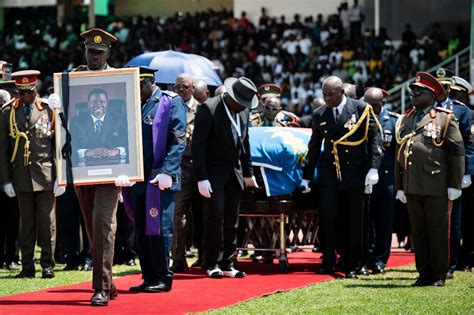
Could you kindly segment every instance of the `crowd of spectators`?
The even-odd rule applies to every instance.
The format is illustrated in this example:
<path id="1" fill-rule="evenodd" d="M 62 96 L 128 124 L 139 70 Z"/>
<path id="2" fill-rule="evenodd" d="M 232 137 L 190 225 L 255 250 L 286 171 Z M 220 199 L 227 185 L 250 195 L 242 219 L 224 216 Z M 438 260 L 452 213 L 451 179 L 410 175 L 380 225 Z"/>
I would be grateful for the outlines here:
<path id="1" fill-rule="evenodd" d="M 257 85 L 266 82 L 275 82 L 283 87 L 282 102 L 287 109 L 302 115 L 310 113 L 312 98 L 320 96 L 322 81 L 329 75 L 340 76 L 344 81 L 356 83 L 359 94 L 365 86 L 375 86 L 388 89 L 413 76 L 416 71 L 427 69 L 466 46 L 469 37 L 460 25 L 454 34 L 445 34 L 439 24 L 434 23 L 427 34 L 415 34 L 408 23 L 400 39 L 393 40 L 382 26 L 377 36 L 373 30 L 361 29 L 360 36 L 351 37 L 352 28 L 349 22 L 351 11 L 345 3 L 334 14 L 324 17 L 320 14 L 304 16 L 296 14 L 291 22 L 282 17 L 268 16 L 266 9 L 262 8 L 258 24 L 251 23 L 243 11 L 240 17 L 235 19 L 232 11 L 222 10 L 218 11 L 210 10 L 192 15 L 181 12 L 170 18 L 134 16 L 130 17 L 109 17 L 102 20 L 97 25 L 116 35 L 119 41 L 115 46 L 110 59 L 112 67 L 121 67 L 133 57 L 142 53 L 170 49 L 203 55 L 211 60 L 219 67 L 221 78 L 233 75 L 250 77 Z M 78 35 L 86 26 L 86 20 L 70 22 L 59 28 L 54 19 L 19 20 L 8 26 L 0 36 L 0 48 L 3 52 L 2 59 L 12 62 L 14 70 L 25 69 L 38 69 L 45 75 L 42 94 L 52 82 L 52 74 L 82 64 L 83 53 L 82 40 Z"/>

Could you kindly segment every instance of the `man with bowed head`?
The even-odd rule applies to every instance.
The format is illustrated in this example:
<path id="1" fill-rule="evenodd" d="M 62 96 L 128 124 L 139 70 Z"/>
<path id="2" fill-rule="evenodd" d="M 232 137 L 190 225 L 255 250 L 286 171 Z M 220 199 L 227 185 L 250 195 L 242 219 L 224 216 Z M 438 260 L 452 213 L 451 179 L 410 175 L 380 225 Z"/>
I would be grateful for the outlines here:
<path id="1" fill-rule="evenodd" d="M 258 105 L 258 99 L 256 95 L 257 90 L 253 82 L 249 79 L 244 77 L 236 78 L 231 77 L 225 80 L 224 84 L 226 92 L 207 101 L 199 106 L 195 120 L 195 127 L 192 144 L 192 156 L 199 192 L 205 199 L 204 216 L 205 220 L 204 243 L 204 263 L 209 277 L 214 278 L 228 277 L 237 278 L 246 277 L 245 273 L 234 268 L 233 263 L 236 253 L 236 240 L 238 216 L 238 208 L 242 190 L 246 187 L 258 187 L 252 171 L 248 133 L 249 109 Z"/>
<path id="2" fill-rule="evenodd" d="M 315 110 L 313 116 L 312 131 L 302 183 L 305 192 L 310 192 L 309 183 L 317 166 L 320 190 L 320 219 L 321 223 L 323 262 L 317 273 L 324 274 L 332 274 L 335 270 L 338 233 L 342 233 L 340 246 L 346 278 L 357 278 L 356 271 L 362 261 L 364 190 L 370 192 L 372 188 L 378 181 L 378 170 L 382 151 L 381 146 L 381 138 L 378 132 L 377 121 L 371 105 L 344 96 L 343 82 L 339 77 L 330 76 L 323 83 L 322 89 L 325 104 Z M 336 231 L 336 225 L 338 218 L 342 218 L 343 231 Z M 320 151 L 324 139 L 324 152 Z"/>

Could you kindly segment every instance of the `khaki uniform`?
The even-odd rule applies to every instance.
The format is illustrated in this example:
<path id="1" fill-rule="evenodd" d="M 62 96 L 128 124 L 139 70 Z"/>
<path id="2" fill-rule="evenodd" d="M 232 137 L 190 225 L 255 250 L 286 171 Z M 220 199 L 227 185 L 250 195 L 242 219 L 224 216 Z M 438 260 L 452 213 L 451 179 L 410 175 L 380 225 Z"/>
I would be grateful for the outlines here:
<path id="1" fill-rule="evenodd" d="M 74 187 L 85 222 L 87 234 L 91 245 L 91 249 L 93 264 L 93 289 L 98 290 L 110 290 L 112 286 L 112 269 L 114 253 L 114 247 L 117 224 L 116 214 L 117 210 L 118 198 L 121 188 L 117 187 L 113 184 L 105 184 L 103 185 L 96 185 L 78 186 Z M 78 67 L 75 71 L 86 71 L 87 67 L 83 65 Z M 111 69 L 108 65 L 104 70 Z"/>
<path id="2" fill-rule="evenodd" d="M 421 278 L 435 280 L 445 280 L 448 266 L 449 228 L 450 204 L 447 194 L 448 187 L 461 189 L 461 183 L 464 172 L 464 149 L 463 142 L 458 125 L 451 111 L 440 108 L 432 108 L 415 124 L 415 111 L 411 109 L 397 121 L 396 135 L 397 141 L 395 172 L 396 189 L 404 191 L 407 197 L 407 203 L 412 229 L 412 235 L 416 251 L 416 265 Z"/>
<path id="3" fill-rule="evenodd" d="M 299 127 L 298 123 L 299 117 L 293 113 L 286 111 L 281 110 L 277 115 L 273 121 L 266 120 L 262 113 L 252 114 L 249 119 L 251 127 Z"/>
<path id="4" fill-rule="evenodd" d="M 23 271 L 34 271 L 34 250 L 37 234 L 38 244 L 42 250 L 40 262 L 43 268 L 54 267 L 55 225 L 53 185 L 55 178 L 54 163 L 53 126 L 54 122 L 53 115 L 47 104 L 36 98 L 32 107 L 30 118 L 27 120 L 23 104 L 18 99 L 14 99 L 2 107 L 0 123 L 0 183 L 12 182 L 18 199 L 21 217 L 20 240 L 22 256 Z"/>

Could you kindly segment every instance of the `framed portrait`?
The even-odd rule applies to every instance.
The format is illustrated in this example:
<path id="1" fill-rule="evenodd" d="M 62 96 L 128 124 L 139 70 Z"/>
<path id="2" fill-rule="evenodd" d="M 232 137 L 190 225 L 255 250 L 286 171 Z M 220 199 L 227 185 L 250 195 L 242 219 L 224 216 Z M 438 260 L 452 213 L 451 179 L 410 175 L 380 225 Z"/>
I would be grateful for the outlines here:
<path id="1" fill-rule="evenodd" d="M 65 185 L 70 181 L 75 185 L 105 184 L 113 183 L 118 175 L 127 175 L 131 181 L 144 181 L 144 174 L 142 161 L 141 111 L 139 77 L 139 68 L 126 68 L 101 71 L 80 71 L 68 73 L 67 78 L 61 73 L 54 73 L 54 92 L 60 95 L 63 105 L 62 110 L 55 110 L 55 132 L 58 185 Z M 70 153 L 64 156 L 64 149 Z M 64 122 L 67 126 L 67 130 L 63 127 Z"/>

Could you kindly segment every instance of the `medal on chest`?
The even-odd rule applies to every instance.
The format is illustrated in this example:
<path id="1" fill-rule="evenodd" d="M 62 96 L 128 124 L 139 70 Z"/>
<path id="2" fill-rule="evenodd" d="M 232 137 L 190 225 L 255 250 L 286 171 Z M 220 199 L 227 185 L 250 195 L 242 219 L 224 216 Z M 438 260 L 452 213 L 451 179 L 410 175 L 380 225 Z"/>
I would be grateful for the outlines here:
<path id="1" fill-rule="evenodd" d="M 47 112 L 43 111 L 37 120 L 34 125 L 35 131 L 35 137 L 40 139 L 42 138 L 49 137 L 51 134 L 51 123 L 48 116 Z"/>
<path id="2" fill-rule="evenodd" d="M 352 114 L 349 118 L 344 125 L 344 129 L 345 128 L 349 130 L 351 130 L 355 127 L 357 120 L 356 115 L 354 114 Z"/>

